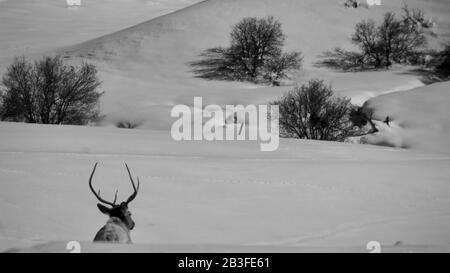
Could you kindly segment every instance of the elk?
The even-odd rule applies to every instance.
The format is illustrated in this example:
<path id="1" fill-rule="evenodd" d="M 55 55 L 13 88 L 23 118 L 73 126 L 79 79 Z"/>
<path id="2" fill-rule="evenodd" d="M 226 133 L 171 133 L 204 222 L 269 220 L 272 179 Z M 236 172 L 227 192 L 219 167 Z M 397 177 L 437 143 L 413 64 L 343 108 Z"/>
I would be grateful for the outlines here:
<path id="1" fill-rule="evenodd" d="M 138 183 L 136 187 L 130 171 L 128 165 L 125 163 L 126 168 L 134 191 L 126 201 L 116 204 L 118 191 L 116 191 L 114 201 L 110 202 L 103 199 L 100 195 L 100 189 L 97 194 L 92 185 L 92 179 L 96 170 L 98 163 L 96 163 L 90 176 L 89 181 L 89 186 L 92 192 L 101 203 L 97 204 L 98 209 L 104 214 L 109 216 L 107 223 L 98 231 L 93 241 L 96 242 L 123 243 L 132 243 L 130 235 L 130 231 L 134 228 L 135 224 L 131 217 L 131 213 L 128 208 L 129 203 L 135 199 L 139 190 L 139 177 L 137 177 Z M 106 206 L 106 205 L 110 206 L 110 208 Z"/>

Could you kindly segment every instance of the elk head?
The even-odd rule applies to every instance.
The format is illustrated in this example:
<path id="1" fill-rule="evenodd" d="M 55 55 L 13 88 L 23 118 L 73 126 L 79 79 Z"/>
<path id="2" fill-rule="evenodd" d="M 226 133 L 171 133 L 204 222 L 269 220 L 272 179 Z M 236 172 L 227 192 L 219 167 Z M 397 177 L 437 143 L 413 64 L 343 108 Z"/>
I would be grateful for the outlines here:
<path id="1" fill-rule="evenodd" d="M 125 228 L 129 240 L 129 236 L 128 232 L 134 228 L 135 224 L 131 217 L 131 213 L 128 208 L 129 203 L 134 200 L 137 195 L 139 188 L 140 183 L 137 177 L 138 183 L 136 188 L 136 186 L 133 179 L 127 164 L 125 163 L 126 168 L 133 188 L 133 192 L 129 198 L 125 201 L 120 203 L 121 204 L 116 204 L 118 191 L 116 191 L 114 201 L 112 202 L 107 201 L 100 196 L 100 189 L 97 193 L 94 189 L 92 185 L 92 179 L 94 175 L 98 163 L 96 163 L 92 172 L 89 179 L 89 186 L 95 197 L 101 202 L 97 204 L 98 209 L 103 213 L 109 216 L 110 220 L 114 218 L 114 221 L 110 221 L 97 233 L 95 241 L 115 241 L 122 236 L 118 235 L 117 228 L 113 225 L 118 225 L 123 228 Z"/>

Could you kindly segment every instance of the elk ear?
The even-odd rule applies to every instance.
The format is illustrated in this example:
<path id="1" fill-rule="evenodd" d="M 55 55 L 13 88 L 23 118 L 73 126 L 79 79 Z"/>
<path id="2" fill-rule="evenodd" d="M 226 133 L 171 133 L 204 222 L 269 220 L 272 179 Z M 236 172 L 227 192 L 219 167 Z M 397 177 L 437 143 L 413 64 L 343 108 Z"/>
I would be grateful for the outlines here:
<path id="1" fill-rule="evenodd" d="M 99 203 L 98 202 L 97 206 L 100 211 L 104 214 L 105 214 L 109 215 L 110 213 L 110 209 L 107 207 Z"/>

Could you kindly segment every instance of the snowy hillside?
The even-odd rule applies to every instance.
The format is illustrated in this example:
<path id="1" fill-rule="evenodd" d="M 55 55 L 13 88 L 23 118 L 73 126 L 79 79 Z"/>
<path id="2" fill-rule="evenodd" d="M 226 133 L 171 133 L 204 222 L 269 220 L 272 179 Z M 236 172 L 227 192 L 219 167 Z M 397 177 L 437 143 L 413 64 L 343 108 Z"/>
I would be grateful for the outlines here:
<path id="1" fill-rule="evenodd" d="M 66 0 L 7 0 L 0 2 L 0 72 L 4 67 L 6 62 L 10 62 L 15 55 L 27 55 L 51 51 L 61 47 L 78 43 L 131 26 L 187 6 L 200 0 L 166 0 L 162 1 L 148 0 L 82 0 L 82 6 L 75 8 L 67 8 Z"/>
<path id="2" fill-rule="evenodd" d="M 231 27 L 243 17 L 272 15 L 283 23 L 283 29 L 287 35 L 286 50 L 295 50 L 302 51 L 305 58 L 305 67 L 296 77 L 297 82 L 301 83 L 311 78 L 321 78 L 333 84 L 339 93 L 354 98 L 355 103 L 363 103 L 366 99 L 389 91 L 406 90 L 423 85 L 417 76 L 405 72 L 403 68 L 392 71 L 361 73 L 339 73 L 313 66 L 323 52 L 338 46 L 348 48 L 351 44 L 350 37 L 357 22 L 367 18 L 380 19 L 384 13 L 391 10 L 400 14 L 403 1 L 399 0 L 387 1 L 380 7 L 353 9 L 345 9 L 340 1 L 320 0 L 208 0 L 165 16 L 154 19 L 124 30 L 61 50 L 67 56 L 72 56 L 76 60 L 86 58 L 99 64 L 104 82 L 103 88 L 106 92 L 102 103 L 104 111 L 107 115 L 106 124 L 113 124 L 124 120 L 138 124 L 142 128 L 167 129 L 168 117 L 172 106 L 180 103 L 191 105 L 193 95 L 202 95 L 208 104 L 266 103 L 275 99 L 291 87 L 276 88 L 257 86 L 250 84 L 209 81 L 196 79 L 189 64 L 199 59 L 199 55 L 204 49 L 228 44 Z M 445 1 L 432 1 L 424 3 L 416 0 L 407 2 L 411 6 L 418 5 L 438 22 L 439 39 L 430 38 L 430 46 L 437 46 L 449 36 L 450 32 L 448 15 L 450 8 Z"/>

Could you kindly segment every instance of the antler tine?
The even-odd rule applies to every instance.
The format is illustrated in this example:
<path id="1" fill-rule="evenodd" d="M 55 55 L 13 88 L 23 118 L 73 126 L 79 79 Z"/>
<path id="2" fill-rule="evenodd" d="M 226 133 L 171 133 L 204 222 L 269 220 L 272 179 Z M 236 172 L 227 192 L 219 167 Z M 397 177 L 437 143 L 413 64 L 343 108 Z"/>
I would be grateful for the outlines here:
<path id="1" fill-rule="evenodd" d="M 139 178 L 137 178 L 138 182 L 137 188 L 132 177 L 131 173 L 127 164 L 125 163 L 126 168 L 132 185 L 134 191 L 132 195 L 127 199 L 126 203 L 128 204 L 132 201 L 134 200 L 137 195 L 139 189 L 140 183 Z"/>
<path id="2" fill-rule="evenodd" d="M 114 207 L 115 203 L 116 202 L 112 203 L 105 200 L 100 197 L 100 190 L 98 191 L 98 195 L 95 191 L 92 185 L 92 179 L 96 170 L 98 163 L 99 162 L 97 162 L 94 167 L 89 179 L 89 186 L 92 192 L 99 201 L 103 203 L 107 204 Z M 116 199 L 117 197 L 117 191 L 116 193 Z"/>
<path id="3" fill-rule="evenodd" d="M 115 197 L 113 203 L 115 205 L 117 200 L 118 190 L 116 190 Z"/>

